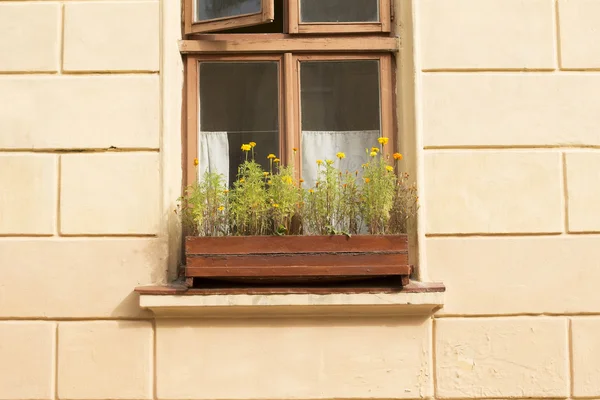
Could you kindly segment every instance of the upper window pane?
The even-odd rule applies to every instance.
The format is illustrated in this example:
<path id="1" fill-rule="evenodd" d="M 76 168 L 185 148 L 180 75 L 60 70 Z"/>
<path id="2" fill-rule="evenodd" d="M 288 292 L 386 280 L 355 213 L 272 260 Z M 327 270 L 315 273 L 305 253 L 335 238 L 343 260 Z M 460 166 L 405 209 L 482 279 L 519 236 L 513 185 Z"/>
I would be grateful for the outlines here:
<path id="1" fill-rule="evenodd" d="M 196 15 L 197 21 L 202 21 L 239 16 L 243 15 L 260 13 L 262 9 L 262 0 L 196 0 Z"/>
<path id="2" fill-rule="evenodd" d="M 302 23 L 343 23 L 366 22 L 379 22 L 379 0 L 300 0 L 300 17 Z"/>
<path id="3" fill-rule="evenodd" d="M 380 135 L 381 129 L 379 60 L 349 60 L 347 61 L 305 61 L 300 64 L 302 176 L 308 186 L 313 186 L 317 177 L 317 167 L 316 160 L 334 159 L 337 152 L 343 152 L 347 155 L 339 164 L 341 169 L 360 173 L 362 164 L 366 157 L 365 150 L 377 144 L 377 139 Z"/>
<path id="4" fill-rule="evenodd" d="M 235 180 L 238 166 L 245 160 L 246 154 L 241 149 L 242 144 L 257 142 L 254 152 L 255 159 L 268 170 L 267 154 L 279 154 L 279 78 L 278 63 L 269 61 L 251 62 L 201 62 L 199 70 L 200 104 L 200 112 L 198 150 L 200 173 L 209 170 L 223 174 L 230 184 Z"/>

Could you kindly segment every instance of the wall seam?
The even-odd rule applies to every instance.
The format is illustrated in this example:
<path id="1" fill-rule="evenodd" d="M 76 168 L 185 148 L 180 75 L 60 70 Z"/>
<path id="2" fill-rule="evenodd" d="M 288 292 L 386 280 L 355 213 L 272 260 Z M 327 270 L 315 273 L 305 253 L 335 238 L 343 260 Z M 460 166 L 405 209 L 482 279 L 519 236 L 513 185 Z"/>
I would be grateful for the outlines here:
<path id="1" fill-rule="evenodd" d="M 55 236 L 61 236 L 61 228 L 60 224 L 61 220 L 61 196 L 62 174 L 62 159 L 61 155 L 58 155 L 57 160 L 57 185 L 58 185 L 57 189 L 56 198 L 56 208 L 55 231 Z"/>
<path id="2" fill-rule="evenodd" d="M 555 48 L 557 68 L 559 71 L 562 70 L 562 52 L 561 43 L 560 36 L 561 38 L 560 31 L 560 21 L 559 4 L 559 0 L 554 0 L 554 14 L 555 42 Z"/>
<path id="3" fill-rule="evenodd" d="M 572 397 L 574 396 L 574 372 L 573 345 L 572 318 L 568 318 L 567 330 L 568 346 L 569 377 L 569 396 Z"/>
<path id="4" fill-rule="evenodd" d="M 58 76 L 63 74 L 64 65 L 65 33 L 65 4 L 61 2 L 60 5 L 60 24 L 59 32 L 60 36 L 59 41 L 59 55 Z"/>
<path id="5" fill-rule="evenodd" d="M 58 375 L 59 361 L 58 357 L 59 335 L 59 323 L 55 321 L 54 352 L 54 363 L 53 387 L 53 400 L 59 400 L 58 385 Z"/>
<path id="6" fill-rule="evenodd" d="M 563 197 L 564 229 L 565 234 L 569 234 L 569 217 L 569 204 L 568 185 L 568 181 L 566 159 L 566 153 L 563 152 L 561 155 L 561 159 L 562 189 L 563 190 L 562 197 Z"/>
<path id="7" fill-rule="evenodd" d="M 430 337 L 432 342 L 431 347 L 432 370 L 433 398 L 437 398 L 438 394 L 438 388 L 437 365 L 437 320 L 435 316 L 432 316 L 431 333 Z"/>

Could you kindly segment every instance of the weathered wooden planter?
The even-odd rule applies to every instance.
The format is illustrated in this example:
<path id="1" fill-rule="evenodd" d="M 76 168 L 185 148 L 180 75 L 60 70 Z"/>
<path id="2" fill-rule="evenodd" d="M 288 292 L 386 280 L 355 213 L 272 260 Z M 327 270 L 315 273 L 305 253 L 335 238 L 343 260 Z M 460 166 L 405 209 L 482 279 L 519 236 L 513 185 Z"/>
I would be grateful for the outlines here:
<path id="1" fill-rule="evenodd" d="M 397 277 L 403 286 L 408 283 L 411 267 L 408 263 L 408 244 L 406 235 L 357 235 L 350 237 L 340 236 L 259 236 L 237 237 L 186 237 L 186 267 L 185 272 L 188 285 L 193 285 L 194 278 L 215 279 L 225 281 L 287 282 L 328 281 L 339 281 L 380 277 Z"/>

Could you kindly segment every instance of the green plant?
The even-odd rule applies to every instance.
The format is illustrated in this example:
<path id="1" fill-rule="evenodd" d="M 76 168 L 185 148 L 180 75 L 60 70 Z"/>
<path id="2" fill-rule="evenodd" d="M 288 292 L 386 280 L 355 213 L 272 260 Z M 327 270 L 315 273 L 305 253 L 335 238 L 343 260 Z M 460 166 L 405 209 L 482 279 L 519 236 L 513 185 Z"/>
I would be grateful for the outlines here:
<path id="1" fill-rule="evenodd" d="M 228 203 L 227 186 L 223 176 L 216 173 L 206 171 L 200 180 L 187 188 L 184 195 L 180 199 L 180 204 L 182 219 L 184 225 L 191 235 L 206 236 L 219 236 L 228 234 L 227 207 Z"/>
<path id="2" fill-rule="evenodd" d="M 368 161 L 364 164 L 361 179 L 358 171 L 340 171 L 334 160 L 317 160 L 318 167 L 315 186 L 307 190 L 302 188 L 302 180 L 297 180 L 294 165 L 284 166 L 274 154 L 269 154 L 269 171 L 265 171 L 254 159 L 254 142 L 242 145 L 242 149 L 246 154 L 246 160 L 239 166 L 237 178 L 230 189 L 226 187 L 223 177 L 214 173 L 205 173 L 199 183 L 189 187 L 182 199 L 182 216 L 184 223 L 191 225 L 190 232 L 202 236 L 237 235 L 282 235 L 297 234 L 318 235 L 367 233 L 372 234 L 392 234 L 405 233 L 418 209 L 417 186 L 409 184 L 409 176 L 405 173 L 396 174 L 402 155 L 395 152 L 392 157 L 383 154 L 389 139 L 381 136 L 378 147 L 367 149 Z M 340 152 L 335 156 L 340 160 L 345 159 L 345 154 Z"/>

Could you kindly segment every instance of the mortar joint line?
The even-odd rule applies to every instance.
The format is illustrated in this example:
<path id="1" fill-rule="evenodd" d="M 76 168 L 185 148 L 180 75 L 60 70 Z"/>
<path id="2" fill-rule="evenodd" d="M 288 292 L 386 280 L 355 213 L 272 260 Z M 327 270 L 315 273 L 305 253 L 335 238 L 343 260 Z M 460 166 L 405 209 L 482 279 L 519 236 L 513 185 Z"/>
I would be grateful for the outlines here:
<path id="1" fill-rule="evenodd" d="M 568 180 L 566 158 L 566 154 L 564 151 L 561 155 L 561 165 L 562 183 L 561 181 L 562 187 L 563 205 L 562 209 L 564 214 L 563 222 L 564 226 L 564 234 L 570 234 L 569 227 L 569 203 L 568 184 Z"/>

